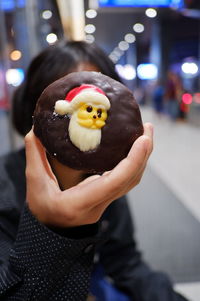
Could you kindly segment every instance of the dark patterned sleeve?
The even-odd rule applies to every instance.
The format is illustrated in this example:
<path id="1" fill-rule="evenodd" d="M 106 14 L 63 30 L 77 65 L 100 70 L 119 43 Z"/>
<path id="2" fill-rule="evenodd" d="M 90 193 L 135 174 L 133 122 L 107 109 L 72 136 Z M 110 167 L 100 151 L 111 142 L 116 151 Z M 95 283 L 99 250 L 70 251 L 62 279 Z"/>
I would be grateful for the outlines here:
<path id="1" fill-rule="evenodd" d="M 4 264 L 0 271 L 0 300 L 14 300 L 18 301 L 35 300 L 39 301 L 43 300 L 86 300 L 90 278 L 91 269 L 93 264 L 93 260 L 94 250 L 97 239 L 93 234 L 97 231 L 96 225 L 91 225 L 87 226 L 88 237 L 75 239 L 62 236 L 43 225 L 34 217 L 26 206 L 21 218 L 16 240 L 10 254 L 8 264 Z M 76 231 L 71 231 L 73 238 Z M 85 225 L 79 228 L 84 229 Z"/>

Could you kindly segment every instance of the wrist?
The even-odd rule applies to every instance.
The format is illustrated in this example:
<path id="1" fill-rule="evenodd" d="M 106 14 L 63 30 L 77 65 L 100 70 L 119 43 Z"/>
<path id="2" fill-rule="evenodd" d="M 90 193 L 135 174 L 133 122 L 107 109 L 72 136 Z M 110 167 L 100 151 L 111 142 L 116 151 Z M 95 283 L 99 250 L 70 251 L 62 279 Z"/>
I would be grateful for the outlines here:
<path id="1" fill-rule="evenodd" d="M 61 236 L 71 239 L 83 239 L 89 237 L 96 236 L 98 232 L 99 228 L 99 224 L 97 221 L 97 223 L 85 225 L 68 228 L 55 227 L 53 226 L 47 227 L 55 233 Z"/>

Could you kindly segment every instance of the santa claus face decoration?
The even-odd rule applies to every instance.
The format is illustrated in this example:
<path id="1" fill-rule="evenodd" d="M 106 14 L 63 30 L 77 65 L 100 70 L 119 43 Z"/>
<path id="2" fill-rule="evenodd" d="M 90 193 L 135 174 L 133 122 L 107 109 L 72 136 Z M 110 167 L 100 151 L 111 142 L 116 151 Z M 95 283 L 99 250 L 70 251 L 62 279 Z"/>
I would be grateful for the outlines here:
<path id="1" fill-rule="evenodd" d="M 68 131 L 69 131 L 69 136 L 72 143 L 83 152 L 93 150 L 100 144 L 101 140 L 101 128 L 105 126 L 107 117 L 107 112 L 110 108 L 110 102 L 104 92 L 99 88 L 93 85 L 82 85 L 73 89 L 66 95 L 65 100 L 60 100 L 56 101 L 55 106 L 55 113 L 59 115 L 68 115 L 70 119 Z"/>

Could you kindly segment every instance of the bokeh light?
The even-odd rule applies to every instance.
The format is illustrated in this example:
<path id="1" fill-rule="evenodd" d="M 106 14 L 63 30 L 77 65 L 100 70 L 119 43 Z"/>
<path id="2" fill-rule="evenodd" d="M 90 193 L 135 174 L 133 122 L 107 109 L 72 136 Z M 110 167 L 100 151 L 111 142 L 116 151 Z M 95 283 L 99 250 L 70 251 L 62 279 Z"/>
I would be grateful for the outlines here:
<path id="1" fill-rule="evenodd" d="M 142 80 L 152 80 L 157 78 L 158 72 L 157 66 L 155 64 L 145 63 L 147 64 L 142 64 L 138 65 L 137 69 L 137 73 L 138 77 Z"/>
<path id="2" fill-rule="evenodd" d="M 136 71 L 134 67 L 132 65 L 128 64 L 124 65 L 124 66 L 120 64 L 116 64 L 116 70 L 120 76 L 121 77 L 127 80 L 131 80 L 135 79 L 136 75 Z"/>
<path id="3" fill-rule="evenodd" d="M 24 78 L 24 73 L 23 69 L 17 68 L 15 69 L 8 69 L 6 72 L 6 80 L 8 84 L 13 86 L 16 87 L 18 86 L 23 82 Z"/>
<path id="4" fill-rule="evenodd" d="M 182 71 L 186 74 L 190 74 L 193 75 L 197 74 L 198 70 L 198 67 L 196 63 L 194 62 L 187 62 L 183 63 L 181 67 Z"/>
<path id="5" fill-rule="evenodd" d="M 114 53 L 120 57 L 124 54 L 124 51 L 118 48 L 119 47 L 114 47 L 116 48 L 113 50 L 113 54 Z"/>
<path id="6" fill-rule="evenodd" d="M 87 24 L 85 27 L 85 32 L 89 34 L 91 34 L 95 32 L 96 28 L 93 24 Z"/>
<path id="7" fill-rule="evenodd" d="M 193 99 L 192 95 L 188 93 L 184 93 L 182 96 L 182 99 L 183 103 L 187 104 L 191 104 L 192 103 L 192 99 Z"/>
<path id="8" fill-rule="evenodd" d="M 200 104 L 200 93 L 198 92 L 194 94 L 193 99 L 195 103 Z"/>
<path id="9" fill-rule="evenodd" d="M 48 34 L 46 37 L 46 41 L 50 44 L 54 44 L 58 39 L 56 34 L 52 33 Z"/>
<path id="10" fill-rule="evenodd" d="M 129 46 L 129 43 L 125 41 L 120 41 L 122 42 L 119 42 L 118 46 L 120 50 L 124 51 L 128 50 Z"/>
<path id="11" fill-rule="evenodd" d="M 125 41 L 129 43 L 134 43 L 136 39 L 135 35 L 131 33 L 127 33 L 124 38 Z"/>
<path id="12" fill-rule="evenodd" d="M 144 25 L 140 23 L 137 23 L 133 25 L 133 30 L 137 33 L 142 33 L 144 30 Z"/>
<path id="13" fill-rule="evenodd" d="M 50 10 L 44 10 L 42 13 L 42 18 L 46 20 L 51 18 L 52 16 L 52 11 Z"/>
<path id="14" fill-rule="evenodd" d="M 148 10 L 147 8 L 145 12 L 146 16 L 148 16 L 150 18 L 155 18 L 157 15 L 157 11 L 153 8 L 148 8 Z"/>
<path id="15" fill-rule="evenodd" d="M 91 19 L 96 17 L 97 15 L 97 11 L 93 9 L 90 9 L 86 11 L 86 17 Z"/>
<path id="16" fill-rule="evenodd" d="M 89 43 L 93 43 L 95 41 L 95 37 L 93 35 L 89 34 L 87 34 L 85 38 L 85 40 Z"/>
<path id="17" fill-rule="evenodd" d="M 10 59 L 14 61 L 15 61 L 19 60 L 22 56 L 22 55 L 21 51 L 17 50 L 13 50 L 10 54 Z"/>
<path id="18" fill-rule="evenodd" d="M 109 57 L 115 64 L 119 59 L 119 58 L 116 54 L 112 52 L 109 56 Z"/>

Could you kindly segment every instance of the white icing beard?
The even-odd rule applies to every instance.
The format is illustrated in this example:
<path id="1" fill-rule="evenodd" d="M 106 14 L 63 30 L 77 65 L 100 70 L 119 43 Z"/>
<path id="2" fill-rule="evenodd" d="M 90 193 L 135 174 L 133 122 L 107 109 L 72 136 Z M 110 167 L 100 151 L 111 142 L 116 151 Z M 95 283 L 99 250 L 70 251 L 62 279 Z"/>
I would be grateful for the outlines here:
<path id="1" fill-rule="evenodd" d="M 75 111 L 72 115 L 70 120 L 69 127 L 69 135 L 72 143 L 78 148 L 82 151 L 87 151 L 95 149 L 100 143 L 101 139 L 101 129 L 92 129 L 84 127 L 78 124 L 77 117 L 77 112 Z"/>

